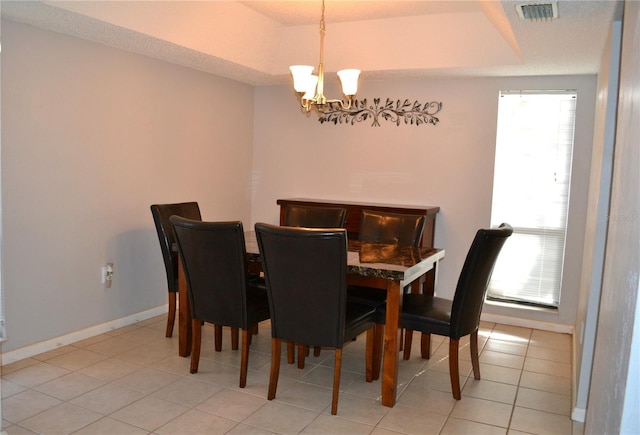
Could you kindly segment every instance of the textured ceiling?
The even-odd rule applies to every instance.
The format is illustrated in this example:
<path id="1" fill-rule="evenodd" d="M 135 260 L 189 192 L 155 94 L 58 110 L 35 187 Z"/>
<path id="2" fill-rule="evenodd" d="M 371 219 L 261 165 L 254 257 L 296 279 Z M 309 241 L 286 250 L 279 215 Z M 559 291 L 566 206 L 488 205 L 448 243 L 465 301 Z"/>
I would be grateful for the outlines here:
<path id="1" fill-rule="evenodd" d="M 356 1 L 326 0 L 325 65 L 327 72 L 354 66 L 363 70 L 362 77 L 366 79 L 435 76 L 490 76 L 588 74 L 597 73 L 608 31 L 617 5 L 616 1 L 558 1 L 559 18 L 547 21 L 521 21 L 516 14 L 516 1 L 402 1 Z M 256 85 L 282 83 L 289 80 L 288 66 L 292 64 L 317 64 L 319 51 L 319 22 L 321 7 L 320 0 L 298 1 L 20 1 L 3 1 L 1 7 L 3 18 L 82 38 Z"/>

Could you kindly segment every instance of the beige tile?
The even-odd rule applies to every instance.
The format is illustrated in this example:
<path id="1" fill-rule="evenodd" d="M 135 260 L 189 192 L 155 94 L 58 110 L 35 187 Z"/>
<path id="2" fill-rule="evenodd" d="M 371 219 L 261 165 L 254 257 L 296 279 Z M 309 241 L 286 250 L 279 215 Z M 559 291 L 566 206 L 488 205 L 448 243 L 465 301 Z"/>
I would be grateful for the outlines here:
<path id="1" fill-rule="evenodd" d="M 53 408 L 52 408 L 21 422 L 20 425 L 28 429 L 38 433 L 57 434 L 69 434 L 82 428 L 102 418 L 102 415 L 67 403 L 63 403 Z"/>
<path id="2" fill-rule="evenodd" d="M 154 366 L 158 362 L 169 356 L 168 351 L 162 349 L 162 348 L 140 344 L 139 346 L 134 349 L 118 354 L 117 358 L 121 360 L 136 364 L 150 366 Z M 181 373 L 184 374 L 189 373 L 187 372 L 189 371 Z"/>
<path id="3" fill-rule="evenodd" d="M 520 386 L 522 387 L 554 393 L 558 394 L 569 395 L 572 393 L 571 386 L 571 379 L 567 377 L 561 377 L 526 371 L 523 371 Z"/>
<path id="4" fill-rule="evenodd" d="M 440 435 L 460 435 L 464 434 L 485 435 L 504 435 L 508 432 L 505 428 L 455 418 L 451 417 L 447 421 L 443 429 L 440 433 Z"/>
<path id="5" fill-rule="evenodd" d="M 149 432 L 145 430 L 108 417 L 105 417 L 93 423 L 74 433 L 74 435 L 98 435 L 103 434 L 132 435 L 147 435 Z"/>
<path id="6" fill-rule="evenodd" d="M 69 370 L 78 370 L 98 362 L 107 358 L 105 355 L 84 349 L 76 349 L 74 350 L 47 360 L 48 363 Z"/>
<path id="7" fill-rule="evenodd" d="M 224 435 L 274 435 L 274 432 L 269 431 L 262 429 L 256 428 L 242 423 L 237 425 L 232 429 Z"/>
<path id="8" fill-rule="evenodd" d="M 66 345 L 64 346 L 60 346 L 50 351 L 39 354 L 32 358 L 40 361 L 46 361 L 52 358 L 60 356 L 78 349 L 78 347 L 71 345 Z"/>
<path id="9" fill-rule="evenodd" d="M 30 388 L 45 383 L 69 373 L 70 371 L 44 362 L 40 362 L 17 371 L 4 375 L 4 378 L 10 381 Z"/>
<path id="10" fill-rule="evenodd" d="M 74 404 L 104 415 L 110 414 L 144 397 L 143 393 L 115 385 L 109 384 L 98 388 L 74 399 L 70 403 Z"/>
<path id="11" fill-rule="evenodd" d="M 381 381 L 379 380 L 371 382 L 366 382 L 365 376 L 360 376 L 357 380 L 344 390 L 345 392 L 356 395 L 365 397 L 371 399 L 379 399 L 381 395 Z"/>
<path id="12" fill-rule="evenodd" d="M 86 345 L 85 349 L 102 354 L 110 356 L 115 356 L 134 349 L 138 347 L 138 343 L 132 342 L 128 340 L 120 338 L 115 336 L 98 342 L 87 346 Z"/>
<path id="13" fill-rule="evenodd" d="M 333 388 L 334 371 L 333 367 L 317 366 L 314 369 L 305 374 L 299 381 L 331 389 Z M 362 375 L 344 370 L 341 370 L 340 375 L 340 390 L 343 391 L 359 378 Z"/>
<path id="14" fill-rule="evenodd" d="M 184 377 L 160 389 L 152 394 L 152 396 L 182 405 L 190 408 L 194 407 L 219 392 L 223 388 L 208 383 L 200 382 Z"/>
<path id="15" fill-rule="evenodd" d="M 32 390 L 27 390 L 10 397 L 6 399 L 2 400 L 2 406 L 3 418 L 13 423 L 18 423 L 30 417 L 59 405 L 61 401 L 45 394 Z"/>
<path id="16" fill-rule="evenodd" d="M 387 414 L 390 409 L 389 407 L 382 406 L 381 401 L 355 395 L 351 394 L 341 393 L 339 397 L 338 408 L 338 414 L 344 418 L 373 427 Z M 331 414 L 329 405 L 324 411 L 325 414 Z"/>
<path id="17" fill-rule="evenodd" d="M 253 395 L 228 389 L 224 389 L 198 405 L 195 408 L 201 411 L 220 416 L 239 422 L 244 420 L 267 403 L 266 394 L 262 397 L 258 397 Z"/>
<path id="18" fill-rule="evenodd" d="M 524 370 L 527 371 L 546 374 L 554 376 L 565 377 L 569 378 L 571 375 L 571 364 L 545 360 L 528 357 L 524 364 Z"/>
<path id="19" fill-rule="evenodd" d="M 118 420 L 150 431 L 154 431 L 174 419 L 186 412 L 188 408 L 160 399 L 153 397 L 145 397 L 109 415 L 113 418 Z"/>
<path id="20" fill-rule="evenodd" d="M 555 434 L 562 435 L 570 434 L 572 429 L 571 421 L 569 417 L 557 414 L 549 413 L 531 409 L 523 408 L 516 406 L 514 410 L 510 428 L 516 430 L 532 434 L 551 435 Z"/>
<path id="21" fill-rule="evenodd" d="M 114 381 L 132 373 L 142 368 L 141 365 L 129 363 L 113 357 L 101 361 L 92 365 L 85 367 L 77 372 L 99 379 L 106 381 Z"/>
<path id="22" fill-rule="evenodd" d="M 532 333 L 532 329 L 508 325 L 496 324 L 491 333 L 491 338 L 500 340 L 526 344 L 529 340 Z"/>
<path id="23" fill-rule="evenodd" d="M 198 372 L 190 375 L 199 381 L 211 383 L 222 387 L 237 386 L 239 385 L 239 381 L 240 371 L 239 367 L 219 362 L 216 362 L 201 358 L 199 365 Z M 247 382 L 250 382 L 249 375 Z"/>
<path id="24" fill-rule="evenodd" d="M 506 428 L 508 427 L 512 409 L 512 405 L 505 404 L 487 400 L 472 398 L 474 397 L 464 397 L 459 401 L 455 405 L 451 415 L 453 417 Z"/>
<path id="25" fill-rule="evenodd" d="M 484 347 L 483 351 L 491 351 L 523 356 L 527 355 L 527 349 L 528 345 L 523 343 L 512 342 L 495 339 L 489 339 Z"/>
<path id="26" fill-rule="evenodd" d="M 114 382 L 115 384 L 147 394 L 154 392 L 180 379 L 180 376 L 161 371 L 146 367 L 144 367 L 126 376 L 121 378 Z"/>
<path id="27" fill-rule="evenodd" d="M 94 378 L 78 373 L 73 372 L 33 388 L 36 390 L 64 401 L 68 401 L 76 397 L 95 389 L 104 384 L 104 382 Z"/>
<path id="28" fill-rule="evenodd" d="M 336 416 L 321 414 L 300 432 L 302 434 L 316 434 L 320 435 L 333 434 L 359 434 L 366 435 L 370 434 L 373 429 L 373 426 L 368 425 L 348 419 L 342 418 L 340 416 Z"/>
<path id="29" fill-rule="evenodd" d="M 8 425 L 4 425 L 2 426 L 3 430 L 2 435 L 15 435 L 35 435 L 36 433 L 20 426 L 18 425 L 14 425 L 6 426 Z"/>
<path id="30" fill-rule="evenodd" d="M 169 355 L 166 355 L 160 360 L 154 363 L 153 364 L 153 368 L 175 374 L 180 375 L 186 375 L 190 374 L 190 358 L 185 358 L 178 355 L 177 352 L 173 352 Z"/>
<path id="31" fill-rule="evenodd" d="M 547 331 L 537 330 L 533 330 L 530 341 L 530 344 L 533 346 L 567 350 L 571 348 L 571 334 L 558 333 Z"/>
<path id="32" fill-rule="evenodd" d="M 430 412 L 426 410 L 403 406 L 397 404 L 385 415 L 378 425 L 379 428 L 385 429 L 406 434 L 438 434 L 442 428 L 446 420 L 446 416 Z"/>
<path id="33" fill-rule="evenodd" d="M 2 399 L 4 399 L 11 396 L 26 390 L 27 388 L 23 386 L 3 378 L 1 381 L 1 387 Z"/>
<path id="34" fill-rule="evenodd" d="M 514 404 L 516 398 L 517 386 L 485 380 L 476 380 L 471 376 L 462 390 L 462 395 L 509 404 Z"/>
<path id="35" fill-rule="evenodd" d="M 451 412 L 456 402 L 451 393 L 432 389 L 426 389 L 410 384 L 402 393 L 397 400 L 397 403 L 408 407 L 412 407 L 420 409 L 427 409 L 431 412 L 447 415 Z"/>
<path id="36" fill-rule="evenodd" d="M 174 419 L 155 431 L 154 434 L 164 434 L 171 435 L 175 434 L 188 435 L 215 434 L 223 434 L 237 425 L 237 422 L 197 410 L 192 409 Z"/>
<path id="37" fill-rule="evenodd" d="M 487 364 L 491 364 L 506 367 L 518 369 L 522 369 L 525 360 L 525 356 L 507 354 L 507 353 L 496 352 L 488 350 L 484 350 L 479 358 L 480 362 Z"/>
<path id="38" fill-rule="evenodd" d="M 527 357 L 531 357 L 541 359 L 548 360 L 565 363 L 571 363 L 571 352 L 570 348 L 566 348 L 562 349 L 558 348 L 544 347 L 529 346 L 527 353 Z"/>
<path id="39" fill-rule="evenodd" d="M 274 401 L 270 401 L 263 406 L 242 422 L 246 424 L 258 428 L 281 434 L 297 434 L 317 417 L 320 413 Z"/>
<path id="40" fill-rule="evenodd" d="M 487 364 L 480 362 L 480 367 L 481 379 L 513 385 L 517 385 L 519 384 L 522 371 L 520 369 L 516 369 L 489 364 Z"/>
<path id="41" fill-rule="evenodd" d="M 20 370 L 33 365 L 40 363 L 40 361 L 34 358 L 25 358 L 25 359 L 14 362 L 10 364 L 5 365 L 1 367 L 2 375 L 3 377 L 9 374 Z"/>
<path id="42" fill-rule="evenodd" d="M 410 384 L 419 387 L 427 389 L 432 389 L 452 393 L 451 385 L 451 381 L 449 373 L 430 370 L 425 370 L 416 375 L 413 379 Z M 460 380 L 460 385 L 462 389 L 467 378 L 461 375 Z"/>
<path id="43" fill-rule="evenodd" d="M 570 416 L 571 399 L 570 396 L 525 388 L 519 388 L 516 402 L 516 406 L 548 412 Z"/>
<path id="44" fill-rule="evenodd" d="M 322 411 L 332 404 L 332 389 L 327 388 L 301 382 L 291 383 L 287 388 L 278 388 L 275 399 L 280 402 L 318 412 Z"/>

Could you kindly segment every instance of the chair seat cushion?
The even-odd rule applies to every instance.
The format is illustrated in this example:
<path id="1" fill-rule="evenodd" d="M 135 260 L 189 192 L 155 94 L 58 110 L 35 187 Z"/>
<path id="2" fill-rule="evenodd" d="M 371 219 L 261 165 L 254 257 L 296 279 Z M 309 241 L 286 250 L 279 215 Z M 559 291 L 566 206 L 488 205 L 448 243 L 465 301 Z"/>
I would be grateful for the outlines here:
<path id="1" fill-rule="evenodd" d="M 451 320 L 451 312 L 452 302 L 451 300 L 420 294 L 408 294 L 403 297 L 403 306 L 401 320 L 402 327 L 427 333 L 434 333 L 440 335 L 449 335 Z"/>
<path id="2" fill-rule="evenodd" d="M 422 294 L 416 294 L 411 293 L 403 295 L 403 305 L 401 319 L 401 327 L 412 330 L 440 335 L 449 336 L 451 323 L 451 313 L 452 301 L 447 299 L 440 298 Z M 386 304 L 377 308 L 376 318 L 379 323 L 384 323 L 386 314 Z"/>
<path id="3" fill-rule="evenodd" d="M 247 291 L 247 320 L 248 326 L 270 318 L 270 314 L 267 294 L 264 288 L 257 286 L 249 285 Z"/>
<path id="4" fill-rule="evenodd" d="M 359 286 L 348 286 L 347 294 L 348 301 L 367 305 L 377 307 L 385 304 L 387 295 L 385 290 Z"/>
<path id="5" fill-rule="evenodd" d="M 351 340 L 375 325 L 375 318 L 376 308 L 372 306 L 355 302 L 347 302 L 347 305 L 345 321 L 346 326 L 344 336 L 344 342 L 352 341 Z"/>

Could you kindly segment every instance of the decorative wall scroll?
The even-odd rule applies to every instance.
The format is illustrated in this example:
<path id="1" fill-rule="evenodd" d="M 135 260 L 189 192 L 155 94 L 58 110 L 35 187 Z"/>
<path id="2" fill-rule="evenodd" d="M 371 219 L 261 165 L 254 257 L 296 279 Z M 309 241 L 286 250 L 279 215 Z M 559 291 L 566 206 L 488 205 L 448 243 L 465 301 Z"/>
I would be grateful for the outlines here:
<path id="1" fill-rule="evenodd" d="M 435 125 L 439 122 L 439 118 L 435 116 L 442 108 L 442 102 L 426 102 L 422 104 L 417 101 L 412 103 L 406 99 L 404 101 L 398 100 L 395 102 L 387 97 L 385 105 L 380 105 L 380 98 L 375 98 L 372 105 L 367 106 L 367 99 L 358 100 L 354 99 L 350 109 L 342 109 L 338 103 L 327 103 L 327 106 L 321 111 L 319 119 L 320 123 L 332 123 L 336 125 L 342 123 L 354 125 L 357 122 L 372 120 L 372 126 L 380 126 L 380 120 L 394 122 L 399 126 L 403 120 L 404 123 L 418 126 L 430 124 Z"/>

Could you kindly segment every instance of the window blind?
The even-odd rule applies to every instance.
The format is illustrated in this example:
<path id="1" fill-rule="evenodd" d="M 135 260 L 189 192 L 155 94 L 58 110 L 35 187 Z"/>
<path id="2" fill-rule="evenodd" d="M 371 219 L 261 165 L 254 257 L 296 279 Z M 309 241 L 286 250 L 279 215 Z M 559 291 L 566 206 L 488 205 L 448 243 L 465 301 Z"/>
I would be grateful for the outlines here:
<path id="1" fill-rule="evenodd" d="M 506 243 L 496 264 L 488 292 L 488 299 L 553 307 L 558 307 L 560 300 L 565 245 L 577 93 L 573 91 L 507 91 L 500 93 L 499 104 L 491 222 L 494 226 L 506 221 L 514 227 L 514 233 Z"/>

